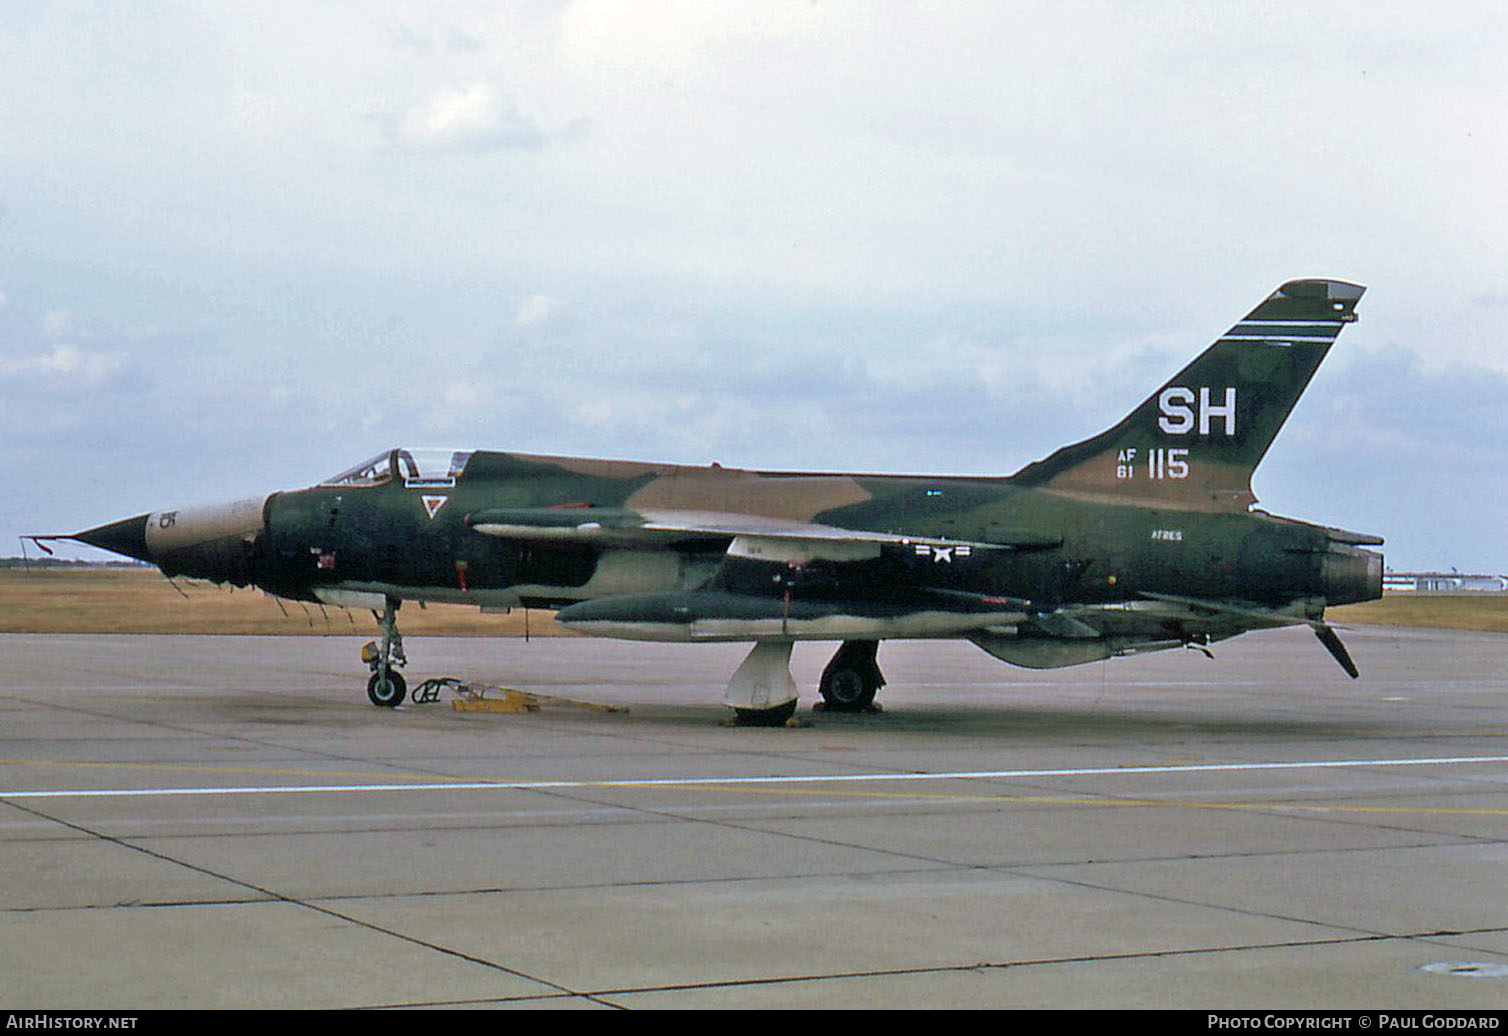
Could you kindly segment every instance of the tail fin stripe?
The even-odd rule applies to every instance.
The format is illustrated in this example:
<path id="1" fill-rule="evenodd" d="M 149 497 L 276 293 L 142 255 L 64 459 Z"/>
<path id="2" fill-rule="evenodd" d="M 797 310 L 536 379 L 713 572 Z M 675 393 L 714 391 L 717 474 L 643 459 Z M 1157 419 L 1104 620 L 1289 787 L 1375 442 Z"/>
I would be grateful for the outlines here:
<path id="1" fill-rule="evenodd" d="M 1285 328 L 1265 331 L 1258 329 L 1244 329 L 1233 329 L 1220 337 L 1223 339 L 1240 340 L 1290 339 L 1314 341 L 1333 341 L 1339 335 L 1337 330 L 1317 330 Z"/>
<path id="2" fill-rule="evenodd" d="M 1227 334 L 1220 337 L 1219 342 L 1248 342 L 1261 343 L 1265 342 L 1280 345 L 1304 343 L 1322 344 L 1327 345 L 1335 342 L 1335 336 L 1308 337 L 1289 334 L 1279 335 L 1266 334 L 1262 335 L 1235 335 Z"/>
<path id="3" fill-rule="evenodd" d="M 1338 336 L 1340 328 L 1273 328 L 1269 329 L 1246 327 L 1233 328 L 1221 337 L 1240 336 L 1264 336 L 1320 338 L 1328 338 L 1332 339 Z"/>
<path id="4" fill-rule="evenodd" d="M 1309 320 L 1296 320 L 1269 318 L 1249 318 L 1239 322 L 1240 325 L 1289 326 L 1309 327 L 1314 326 L 1341 326 L 1346 322 L 1339 319 Z"/>

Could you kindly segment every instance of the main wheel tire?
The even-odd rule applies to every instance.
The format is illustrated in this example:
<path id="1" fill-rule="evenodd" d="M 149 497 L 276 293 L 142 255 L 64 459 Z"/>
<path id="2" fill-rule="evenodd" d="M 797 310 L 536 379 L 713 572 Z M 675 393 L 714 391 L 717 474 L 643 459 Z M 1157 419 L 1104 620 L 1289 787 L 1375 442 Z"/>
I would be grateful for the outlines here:
<path id="1" fill-rule="evenodd" d="M 878 687 L 861 668 L 838 665 L 830 668 L 824 672 L 819 688 L 826 710 L 858 712 L 866 710 L 873 703 Z"/>
<path id="2" fill-rule="evenodd" d="M 787 703 L 767 709 L 735 708 L 734 725 L 741 727 L 778 727 L 786 725 L 794 716 L 798 700 L 793 699 Z"/>
<path id="3" fill-rule="evenodd" d="M 373 674 L 369 681 L 367 691 L 370 701 L 377 707 L 394 708 L 402 704 L 406 695 L 406 683 L 401 674 L 393 670 L 388 670 L 385 675 L 380 671 Z"/>

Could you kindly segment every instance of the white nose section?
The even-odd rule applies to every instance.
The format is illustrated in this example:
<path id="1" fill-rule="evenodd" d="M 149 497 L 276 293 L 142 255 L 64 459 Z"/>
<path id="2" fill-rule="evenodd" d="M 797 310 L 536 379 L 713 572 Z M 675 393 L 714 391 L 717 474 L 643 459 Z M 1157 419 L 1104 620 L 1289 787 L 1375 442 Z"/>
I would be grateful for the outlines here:
<path id="1" fill-rule="evenodd" d="M 263 524 L 263 508 L 267 497 L 262 496 L 225 503 L 156 512 L 147 515 L 145 534 L 147 547 L 155 558 L 212 541 L 251 536 L 261 531 Z"/>

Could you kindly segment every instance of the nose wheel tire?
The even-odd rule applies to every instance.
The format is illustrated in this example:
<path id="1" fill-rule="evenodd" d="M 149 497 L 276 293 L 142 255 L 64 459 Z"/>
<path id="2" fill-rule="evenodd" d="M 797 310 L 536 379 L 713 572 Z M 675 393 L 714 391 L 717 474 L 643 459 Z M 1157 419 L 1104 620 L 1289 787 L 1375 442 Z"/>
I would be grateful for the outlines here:
<path id="1" fill-rule="evenodd" d="M 390 708 L 398 707 L 406 698 L 406 682 L 400 673 L 390 670 L 386 672 L 374 672 L 369 681 L 367 691 L 369 699 L 376 706 Z"/>

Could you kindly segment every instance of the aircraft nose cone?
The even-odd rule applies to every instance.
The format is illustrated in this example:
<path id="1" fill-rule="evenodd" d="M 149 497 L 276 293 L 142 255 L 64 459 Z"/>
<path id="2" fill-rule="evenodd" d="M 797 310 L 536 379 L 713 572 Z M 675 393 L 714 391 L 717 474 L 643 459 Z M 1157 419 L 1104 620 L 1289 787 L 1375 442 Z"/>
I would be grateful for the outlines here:
<path id="1" fill-rule="evenodd" d="M 149 515 L 143 514 L 138 516 L 117 521 L 78 533 L 71 538 L 89 545 L 135 559 L 149 562 L 154 561 L 146 541 L 146 526 Z"/>
<path id="2" fill-rule="evenodd" d="M 266 497 L 256 497 L 230 502 L 156 512 L 146 516 L 144 523 L 146 545 L 152 561 L 168 576 L 182 575 L 245 586 L 252 578 L 251 566 L 257 540 L 263 529 L 263 510 Z"/>
<path id="3" fill-rule="evenodd" d="M 89 529 L 66 538 L 156 565 L 168 576 L 181 575 L 244 586 L 253 580 L 257 541 L 263 529 L 264 496 L 226 503 L 147 513 Z"/>

